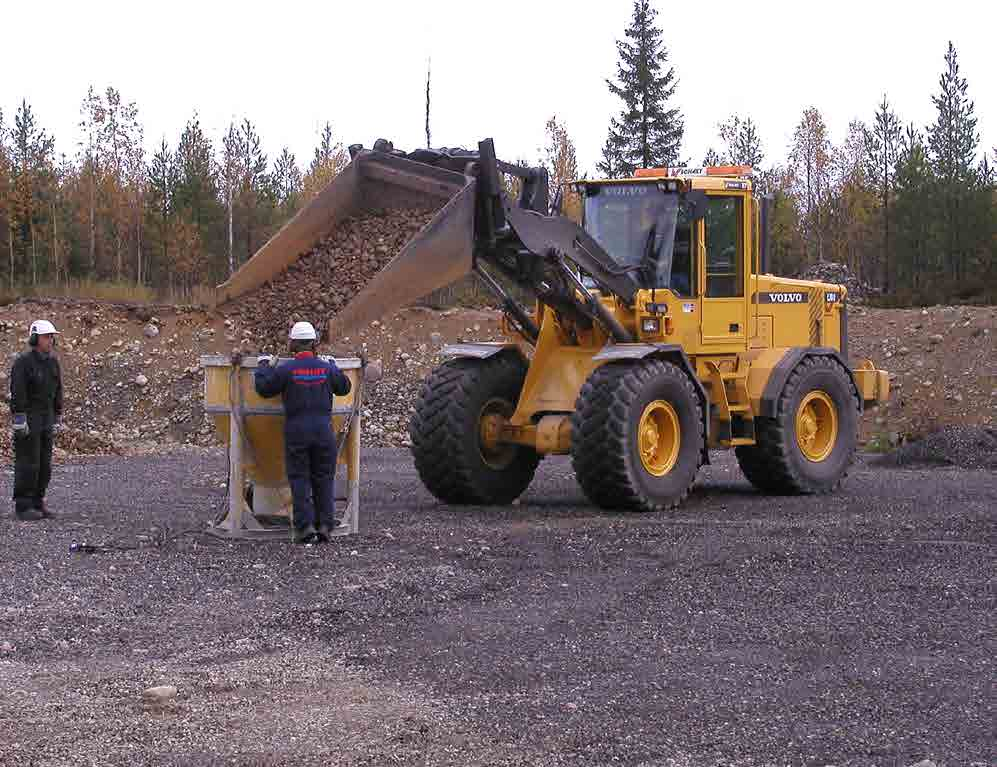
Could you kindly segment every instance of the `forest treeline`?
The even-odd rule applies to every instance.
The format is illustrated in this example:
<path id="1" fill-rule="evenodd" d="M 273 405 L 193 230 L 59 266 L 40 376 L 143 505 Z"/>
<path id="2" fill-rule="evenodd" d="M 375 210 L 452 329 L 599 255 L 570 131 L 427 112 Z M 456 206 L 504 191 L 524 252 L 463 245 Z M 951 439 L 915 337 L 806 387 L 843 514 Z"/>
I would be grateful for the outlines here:
<path id="1" fill-rule="evenodd" d="M 612 119 L 595 176 L 627 176 L 639 167 L 734 164 L 753 166 L 758 189 L 772 198 L 771 265 L 779 273 L 796 274 L 818 260 L 845 262 L 856 276 L 897 305 L 955 300 L 997 300 L 997 173 L 980 141 L 980 128 L 955 46 L 950 43 L 931 97 L 936 119 L 926 127 L 905 122 L 885 95 L 879 104 L 868 105 L 868 119 L 854 119 L 843 139 L 833 142 L 824 115 L 815 107 L 803 108 L 790 145 L 779 158 L 763 145 L 755 116 L 731 115 L 718 124 L 713 147 L 701 161 L 683 156 L 684 120 L 675 102 L 679 81 L 649 0 L 635 0 L 633 20 L 618 43 L 619 71 L 607 84 L 623 105 Z M 287 148 L 268 157 L 256 126 L 248 116 L 230 124 L 221 136 L 208 136 L 195 112 L 174 141 L 164 140 L 147 150 L 139 106 L 113 87 L 89 90 L 82 99 L 75 151 L 57 153 L 55 138 L 27 100 L 0 121 L 0 282 L 7 293 L 66 291 L 81 283 L 132 286 L 140 293 L 182 301 L 227 278 L 348 163 L 348 153 L 328 122 L 320 132 L 311 156 L 301 161 Z M 569 127 L 555 116 L 537 130 L 544 137 L 540 156 L 518 161 L 546 165 L 555 184 L 563 184 L 581 175 Z M 426 81 L 426 116 L 428 140 L 430 88 Z M 578 201 L 568 194 L 565 204 L 577 208 Z"/>

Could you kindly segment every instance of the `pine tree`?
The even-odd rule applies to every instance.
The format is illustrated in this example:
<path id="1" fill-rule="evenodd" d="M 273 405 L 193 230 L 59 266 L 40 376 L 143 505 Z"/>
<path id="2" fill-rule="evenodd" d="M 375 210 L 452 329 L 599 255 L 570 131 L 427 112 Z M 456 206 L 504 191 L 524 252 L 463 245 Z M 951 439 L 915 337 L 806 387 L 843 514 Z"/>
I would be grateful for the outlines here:
<path id="1" fill-rule="evenodd" d="M 177 217 L 183 220 L 182 232 L 184 240 L 197 243 L 197 259 L 184 261 L 188 265 L 196 261 L 199 267 L 207 265 L 213 268 L 213 276 L 217 277 L 225 274 L 224 259 L 220 265 L 215 259 L 225 252 L 221 237 L 224 210 L 218 194 L 218 174 L 211 143 L 201 128 L 199 120 L 195 114 L 187 124 L 180 138 L 175 157 L 177 169 L 177 183 L 174 195 L 174 202 Z M 178 246 L 174 250 L 173 259 L 186 258 Z"/>
<path id="2" fill-rule="evenodd" d="M 167 141 L 163 139 L 148 168 L 149 190 L 147 201 L 147 214 L 151 220 L 151 229 L 154 233 L 158 252 L 160 256 L 160 268 L 165 271 L 170 268 L 170 259 L 171 235 L 175 210 L 174 201 L 178 183 L 178 176 L 175 156 L 169 147 Z"/>
<path id="3" fill-rule="evenodd" d="M 678 108 L 668 108 L 667 103 L 674 95 L 677 84 L 674 68 L 668 65 L 668 51 L 661 39 L 662 31 L 654 24 L 658 12 L 651 7 L 650 0 L 635 0 L 632 21 L 625 33 L 626 40 L 617 41 L 618 59 L 617 83 L 607 79 L 610 91 L 625 103 L 618 118 L 611 118 L 609 135 L 599 171 L 607 176 L 632 175 L 636 168 L 677 165 L 684 131 L 683 119 Z"/>
<path id="4" fill-rule="evenodd" d="M 993 186 L 997 173 L 995 173 L 995 169 L 986 153 L 985 153 L 977 168 L 977 177 L 981 186 L 986 187 Z"/>
<path id="5" fill-rule="evenodd" d="M 64 227 L 60 230 L 61 224 L 63 201 L 63 192 L 67 185 L 67 179 L 71 172 L 71 167 L 63 153 L 59 163 L 52 163 L 48 198 L 49 214 L 49 224 L 51 232 L 50 265 L 50 277 L 54 279 L 55 284 L 59 286 L 63 273 L 63 241 Z"/>
<path id="6" fill-rule="evenodd" d="M 705 154 L 702 164 L 705 168 L 720 166 L 726 164 L 724 157 L 717 152 L 714 148 L 710 147 Z"/>
<path id="7" fill-rule="evenodd" d="M 989 223 L 989 229 L 992 234 L 989 242 L 984 252 L 986 261 L 984 271 L 988 285 L 994 285 L 997 280 L 997 172 L 994 172 L 984 194 L 984 204 L 988 210 L 987 219 Z M 991 287 L 990 302 L 994 303 L 997 292 Z M 992 149 L 995 164 L 997 162 L 997 145 Z M 994 164 L 991 162 L 991 170 L 994 171 Z"/>
<path id="8" fill-rule="evenodd" d="M 327 186 L 332 180 L 348 163 L 348 156 L 341 143 L 334 141 L 331 125 L 327 121 L 320 135 L 320 144 L 315 148 L 313 158 L 303 180 L 303 197 L 305 201 L 309 200 Z"/>
<path id="9" fill-rule="evenodd" d="M 745 165 L 755 168 L 760 168 L 764 159 L 758 127 L 750 117 L 742 118 L 737 115 L 732 115 L 728 120 L 718 126 L 718 133 L 726 148 L 726 152 L 722 157 L 723 163 L 734 165 Z"/>
<path id="10" fill-rule="evenodd" d="M 125 177 L 128 199 L 131 210 L 131 221 L 133 240 L 135 251 L 135 281 L 138 286 L 146 283 L 147 267 L 144 246 L 144 221 L 145 199 L 149 191 L 147 168 L 145 160 L 144 133 L 142 126 L 136 119 L 133 130 L 133 140 L 126 155 L 125 168 Z"/>
<path id="11" fill-rule="evenodd" d="M 257 248 L 263 244 L 263 236 L 269 216 L 269 198 L 268 194 L 269 180 L 267 176 L 267 158 L 261 148 L 261 139 L 250 120 L 246 117 L 241 124 L 241 148 L 243 152 L 241 166 L 243 174 L 240 201 L 244 219 L 245 251 L 247 260 L 255 253 Z"/>
<path id="12" fill-rule="evenodd" d="M 279 210 L 280 222 L 281 226 L 296 213 L 299 207 L 302 188 L 302 175 L 300 170 L 297 166 L 295 156 L 288 148 L 284 147 L 281 154 L 275 162 L 271 177 L 274 196 Z"/>
<path id="13" fill-rule="evenodd" d="M 974 282 L 976 286 L 993 285 L 993 281 L 987 278 L 993 275 L 997 266 L 994 262 L 997 257 L 997 170 L 985 152 L 976 172 L 977 182 L 973 190 L 973 217 L 972 230 L 976 235 L 971 242 L 972 254 L 971 273 L 979 275 L 983 278 Z M 991 287 L 990 297 L 997 294 Z"/>
<path id="14" fill-rule="evenodd" d="M 979 138 L 973 102 L 968 99 L 968 81 L 960 76 L 957 52 L 950 41 L 945 58 L 946 67 L 939 80 L 940 92 L 932 98 L 937 110 L 936 122 L 928 128 L 928 154 L 933 172 L 937 179 L 941 206 L 939 213 L 941 241 L 953 277 L 957 282 L 966 279 L 968 262 L 967 242 L 973 236 L 967 229 L 971 223 L 969 198 L 971 187 L 976 183 L 975 164 Z"/>
<path id="15" fill-rule="evenodd" d="M 51 179 L 51 168 L 54 139 L 36 125 L 36 119 L 30 105 L 24 99 L 15 117 L 12 134 L 13 166 L 16 213 L 18 223 L 25 246 L 26 256 L 30 257 L 32 285 L 38 283 L 37 240 L 36 235 L 38 219 L 45 209 L 43 199 L 45 183 Z"/>
<path id="16" fill-rule="evenodd" d="M 875 184 L 881 209 L 882 231 L 882 248 L 880 260 L 882 265 L 882 285 L 885 293 L 892 291 L 890 237 L 890 225 L 891 221 L 890 204 L 894 191 L 896 169 L 900 151 L 902 132 L 899 120 L 890 107 L 886 94 L 877 111 L 872 129 L 865 132 L 866 161 L 867 173 Z"/>
<path id="17" fill-rule="evenodd" d="M 604 144 L 602 150 L 602 159 L 597 165 L 597 171 L 603 176 L 607 178 L 618 178 L 625 175 L 622 168 L 623 162 L 620 152 L 614 143 L 612 136 L 608 136 Z"/>
<path id="18" fill-rule="evenodd" d="M 932 259 L 931 232 L 931 222 L 936 214 L 932 197 L 934 186 L 931 169 L 921 134 L 912 124 L 901 138 L 895 181 L 896 196 L 894 204 L 896 227 L 895 245 L 896 263 L 894 287 L 902 287 L 915 293 L 922 289 L 933 277 L 938 264 Z"/>
<path id="19" fill-rule="evenodd" d="M 793 274 L 799 271 L 805 264 L 807 256 L 804 238 L 803 214 L 800 209 L 798 195 L 794 193 L 795 180 L 792 173 L 780 168 L 772 171 L 773 180 L 770 186 L 772 198 L 769 223 L 770 269 L 774 274 Z"/>

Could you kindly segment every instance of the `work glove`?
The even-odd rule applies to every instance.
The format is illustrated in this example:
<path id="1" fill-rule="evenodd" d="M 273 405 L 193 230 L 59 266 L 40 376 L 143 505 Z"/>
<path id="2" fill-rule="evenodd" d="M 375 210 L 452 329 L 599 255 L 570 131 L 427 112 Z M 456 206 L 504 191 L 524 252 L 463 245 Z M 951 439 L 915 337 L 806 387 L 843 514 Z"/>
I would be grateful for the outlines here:
<path id="1" fill-rule="evenodd" d="M 257 359 L 258 366 L 263 367 L 268 367 L 274 364 L 276 357 L 272 355 L 260 355 Z"/>
<path id="2" fill-rule="evenodd" d="M 30 433 L 30 429 L 27 420 L 26 414 L 20 413 L 13 414 L 12 425 L 13 433 L 15 437 L 27 437 Z"/>

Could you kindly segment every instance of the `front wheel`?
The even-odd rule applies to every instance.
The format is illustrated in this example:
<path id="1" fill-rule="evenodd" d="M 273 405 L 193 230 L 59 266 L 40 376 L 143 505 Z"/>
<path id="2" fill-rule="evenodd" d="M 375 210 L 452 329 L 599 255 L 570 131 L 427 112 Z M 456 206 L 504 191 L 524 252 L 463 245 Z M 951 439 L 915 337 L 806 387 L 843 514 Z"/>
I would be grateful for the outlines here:
<path id="1" fill-rule="evenodd" d="M 704 439 L 702 412 L 699 397 L 688 375 L 678 366 L 664 360 L 644 360 L 639 362 L 603 365 L 592 374 L 580 392 L 572 419 L 572 463 L 579 482 L 589 499 L 603 508 L 639 511 L 659 511 L 676 506 L 685 498 L 693 484 L 700 465 Z"/>
<path id="2" fill-rule="evenodd" d="M 858 398 L 847 372 L 838 361 L 830 357 L 811 357 L 805 359 L 793 370 L 780 395 L 775 418 L 755 418 L 756 445 L 737 447 L 736 455 L 743 472 L 752 484 L 763 491 L 786 494 L 831 492 L 840 486 L 854 458 L 859 421 Z"/>
<path id="3" fill-rule="evenodd" d="M 435 370 L 424 383 L 410 425 L 413 458 L 422 482 L 432 494 L 445 503 L 492 505 L 508 504 L 523 493 L 533 479 L 540 456 L 529 447 L 500 442 L 501 427 L 514 412 L 526 376 L 527 366 L 520 357 L 506 353 L 486 359 L 458 359 L 447 362 Z"/>

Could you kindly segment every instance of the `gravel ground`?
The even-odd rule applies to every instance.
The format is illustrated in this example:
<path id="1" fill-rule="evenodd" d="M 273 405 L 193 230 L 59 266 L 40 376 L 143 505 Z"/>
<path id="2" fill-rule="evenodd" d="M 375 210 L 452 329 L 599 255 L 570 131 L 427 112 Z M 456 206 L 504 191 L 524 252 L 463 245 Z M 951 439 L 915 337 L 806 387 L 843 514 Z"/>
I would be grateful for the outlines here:
<path id="1" fill-rule="evenodd" d="M 460 509 L 437 506 L 419 485 L 407 452 L 376 450 L 365 455 L 366 534 L 318 548 L 220 543 L 177 532 L 202 525 L 224 502 L 222 453 L 191 449 L 162 456 L 77 459 L 58 467 L 50 505 L 63 513 L 59 522 L 0 524 L 0 765 L 727 765 L 909 765 L 927 757 L 942 766 L 994 764 L 994 561 L 997 473 L 956 469 L 919 470 L 858 467 L 841 494 L 825 498 L 771 498 L 753 493 L 727 455 L 718 455 L 690 499 L 677 513 L 644 516 L 603 514 L 585 505 L 566 459 L 547 459 L 521 506 Z M 141 691 L 157 683 L 177 686 L 176 699 L 143 703 Z M 104 553 L 69 553 L 70 543 L 111 545 Z M 10 469 L 0 477 L 0 492 L 10 493 Z"/>
<path id="2" fill-rule="evenodd" d="M 997 469 L 997 429 L 982 427 L 960 427 L 956 426 L 944 428 L 920 440 L 908 443 L 878 459 L 877 464 L 897 466 L 955 466 L 972 469 Z"/>

